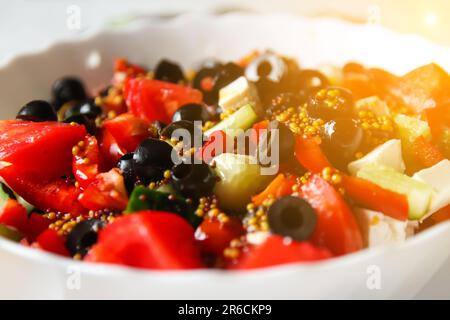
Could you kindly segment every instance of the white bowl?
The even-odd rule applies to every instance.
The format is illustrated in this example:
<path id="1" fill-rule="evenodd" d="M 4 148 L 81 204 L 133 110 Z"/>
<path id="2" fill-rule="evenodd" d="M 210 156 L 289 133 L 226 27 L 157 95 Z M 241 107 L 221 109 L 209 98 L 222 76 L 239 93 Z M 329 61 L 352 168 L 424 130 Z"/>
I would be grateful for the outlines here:
<path id="1" fill-rule="evenodd" d="M 350 60 L 385 68 L 396 73 L 402 73 L 434 60 L 450 71 L 449 51 L 416 37 L 395 34 L 375 26 L 358 26 L 331 19 L 314 20 L 286 15 L 259 15 L 233 14 L 222 16 L 188 15 L 168 20 L 160 19 L 141 21 L 117 30 L 107 30 L 77 41 L 56 43 L 43 51 L 15 58 L 0 69 L 0 119 L 13 118 L 20 106 L 31 99 L 48 98 L 49 88 L 55 79 L 64 75 L 76 75 L 86 80 L 89 87 L 94 88 L 106 83 L 112 77 L 112 62 L 115 57 L 122 56 L 151 67 L 163 56 L 182 62 L 185 67 L 192 66 L 208 57 L 223 59 L 236 59 L 255 49 L 273 48 L 279 52 L 297 58 L 303 66 L 313 67 L 325 63 L 342 64 Z M 96 264 L 85 264 L 62 258 L 0 239 L 0 298 L 57 298 L 214 299 L 233 299 L 374 298 L 413 298 L 450 256 L 450 221 L 426 231 L 403 244 L 376 248 L 315 264 L 294 264 L 247 272 L 228 272 L 208 270 L 175 272 L 159 272 Z"/>

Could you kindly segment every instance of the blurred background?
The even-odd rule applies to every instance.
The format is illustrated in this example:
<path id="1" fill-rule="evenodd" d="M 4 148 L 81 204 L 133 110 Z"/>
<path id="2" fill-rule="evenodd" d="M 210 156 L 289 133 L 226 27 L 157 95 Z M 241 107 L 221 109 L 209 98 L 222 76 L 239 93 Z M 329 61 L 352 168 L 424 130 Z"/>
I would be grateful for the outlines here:
<path id="1" fill-rule="evenodd" d="M 262 1 L 248 0 L 113 0 L 0 0 L 0 64 L 4 63 L 16 55 L 38 50 L 45 47 L 50 43 L 63 39 L 74 39 L 87 36 L 106 26 L 112 28 L 126 24 L 134 19 L 149 16 L 157 16 L 168 17 L 186 12 L 207 12 L 217 14 L 238 11 L 270 13 L 285 12 L 312 17 L 336 17 L 359 24 L 378 24 L 400 33 L 420 35 L 443 46 L 450 47 L 450 0 L 294 0 L 266 0 Z M 421 293 L 417 298 L 449 298 L 450 260 Z"/>
<path id="2" fill-rule="evenodd" d="M 125 1 L 105 0 L 0 0 L 0 63 L 8 59 L 15 54 L 38 49 L 53 41 L 65 38 L 74 38 L 88 35 L 104 25 L 119 25 L 134 18 L 149 15 L 169 16 L 185 12 L 211 12 L 219 14 L 234 11 L 267 12 L 282 12 L 310 16 L 328 16 L 337 17 L 361 24 L 365 23 L 380 24 L 398 32 L 419 34 L 442 45 L 450 46 L 450 0 L 316 0 L 312 1 L 302 0 L 266 0 L 262 1 L 250 0 L 129 0 Z"/>

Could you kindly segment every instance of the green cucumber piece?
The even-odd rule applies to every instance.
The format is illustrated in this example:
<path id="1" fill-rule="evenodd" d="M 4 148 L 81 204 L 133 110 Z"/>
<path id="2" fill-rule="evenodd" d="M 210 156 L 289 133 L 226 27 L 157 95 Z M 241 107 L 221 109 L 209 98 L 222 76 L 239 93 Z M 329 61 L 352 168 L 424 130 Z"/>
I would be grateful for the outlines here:
<path id="1" fill-rule="evenodd" d="M 221 208 L 235 212 L 244 212 L 247 204 L 251 201 L 251 196 L 255 195 L 262 191 L 267 184 L 273 179 L 273 176 L 261 174 L 262 170 L 261 166 L 257 163 L 255 158 L 250 156 L 230 153 L 224 153 L 214 158 L 215 168 L 216 175 L 221 179 L 215 184 L 214 192 L 219 201 Z"/>
<path id="2" fill-rule="evenodd" d="M 7 200 L 11 198 L 10 194 L 8 194 L 5 190 L 5 188 L 8 188 L 12 192 L 14 196 L 13 198 L 17 200 L 17 202 L 23 206 L 29 214 L 34 210 L 34 206 L 29 203 L 8 187 L 6 183 L 0 181 L 0 208 L 5 204 Z"/>
<path id="3" fill-rule="evenodd" d="M 153 190 L 143 186 L 136 186 L 134 189 L 130 197 L 128 205 L 125 214 L 130 214 L 134 212 L 149 210 L 165 211 L 175 213 L 185 218 L 195 229 L 200 223 L 202 219 L 195 214 L 196 209 L 195 205 L 187 202 L 185 198 L 178 196 L 173 196 L 173 194 Z M 169 199 L 172 194 L 173 198 Z"/>
<path id="4" fill-rule="evenodd" d="M 204 134 L 207 138 L 216 131 L 223 131 L 229 136 L 234 138 L 238 135 L 236 131 L 249 129 L 258 119 L 258 117 L 251 104 L 247 104 L 236 111 L 213 127 L 205 132 Z"/>
<path id="5" fill-rule="evenodd" d="M 11 227 L 1 224 L 0 225 L 0 237 L 1 237 L 17 242 L 24 238 L 22 234 L 17 230 Z"/>
<path id="6" fill-rule="evenodd" d="M 400 194 L 403 194 L 407 196 L 409 208 L 409 220 L 417 220 L 423 217 L 427 212 L 429 208 L 430 202 L 434 192 L 431 186 L 423 182 L 414 179 L 408 176 L 398 172 L 391 168 L 384 166 L 375 164 L 371 164 L 364 167 L 357 172 L 357 177 L 368 180 L 384 188 Z"/>
<path id="7" fill-rule="evenodd" d="M 431 139 L 431 131 L 429 126 L 427 122 L 413 117 L 401 114 L 395 116 L 394 120 L 397 126 L 400 137 L 402 140 L 402 142 L 411 143 L 415 141 L 418 137 L 423 136 L 427 139 Z"/>

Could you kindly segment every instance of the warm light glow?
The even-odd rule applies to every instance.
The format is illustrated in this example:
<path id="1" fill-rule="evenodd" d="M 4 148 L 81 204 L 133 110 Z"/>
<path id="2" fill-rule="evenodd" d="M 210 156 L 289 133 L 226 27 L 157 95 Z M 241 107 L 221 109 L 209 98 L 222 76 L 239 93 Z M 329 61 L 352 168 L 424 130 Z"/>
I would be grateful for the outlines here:
<path id="1" fill-rule="evenodd" d="M 425 24 L 429 27 L 434 27 L 437 23 L 437 21 L 438 19 L 436 14 L 432 12 L 427 12 L 424 18 L 424 20 Z"/>

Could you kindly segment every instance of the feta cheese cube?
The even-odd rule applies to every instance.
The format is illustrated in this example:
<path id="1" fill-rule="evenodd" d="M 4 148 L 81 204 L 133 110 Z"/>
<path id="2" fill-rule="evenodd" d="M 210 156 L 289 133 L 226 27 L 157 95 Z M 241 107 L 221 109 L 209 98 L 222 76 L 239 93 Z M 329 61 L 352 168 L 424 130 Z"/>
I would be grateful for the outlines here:
<path id="1" fill-rule="evenodd" d="M 255 111 L 260 108 L 260 102 L 257 91 L 256 86 L 252 83 L 249 82 L 246 78 L 242 76 L 237 79 L 223 88 L 219 92 L 219 100 L 218 105 L 224 110 L 232 110 L 234 111 L 245 105 L 250 104 L 255 108 Z"/>

